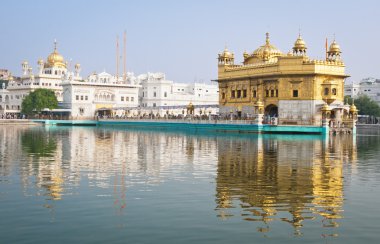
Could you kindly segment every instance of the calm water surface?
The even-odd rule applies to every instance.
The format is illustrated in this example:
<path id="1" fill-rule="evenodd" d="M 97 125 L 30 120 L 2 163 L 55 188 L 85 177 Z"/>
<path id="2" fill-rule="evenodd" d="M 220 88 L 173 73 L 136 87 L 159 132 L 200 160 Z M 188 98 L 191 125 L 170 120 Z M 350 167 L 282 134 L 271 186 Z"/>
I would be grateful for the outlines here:
<path id="1" fill-rule="evenodd" d="M 348 136 L 332 137 L 328 139 L 318 136 L 206 134 L 126 130 L 106 128 L 1 126 L 0 131 L 0 243 L 237 243 L 380 243 L 380 210 L 380 136 L 359 136 L 354 140 Z"/>

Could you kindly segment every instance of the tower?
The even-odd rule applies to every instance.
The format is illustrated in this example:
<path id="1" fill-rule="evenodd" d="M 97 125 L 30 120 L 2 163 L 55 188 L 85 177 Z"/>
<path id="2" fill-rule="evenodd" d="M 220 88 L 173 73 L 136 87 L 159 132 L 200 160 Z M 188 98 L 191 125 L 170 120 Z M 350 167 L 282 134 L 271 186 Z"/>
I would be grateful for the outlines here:
<path id="1" fill-rule="evenodd" d="M 38 64 L 39 74 L 40 76 L 42 74 L 44 66 L 44 60 L 43 59 L 39 59 L 37 63 Z"/>
<path id="2" fill-rule="evenodd" d="M 300 33 L 297 39 L 294 44 L 293 51 L 293 55 L 300 56 L 305 56 L 306 54 L 306 48 L 307 50 L 306 44 L 302 38 Z"/>
<path id="3" fill-rule="evenodd" d="M 116 80 L 118 83 L 119 75 L 119 38 L 117 35 L 116 42 Z"/>
<path id="4" fill-rule="evenodd" d="M 79 63 L 77 63 L 77 65 L 76 63 L 74 67 L 75 69 L 75 77 L 78 78 L 81 70 L 81 67 Z"/>
<path id="5" fill-rule="evenodd" d="M 330 61 L 341 61 L 341 50 L 339 44 L 334 40 L 331 44 L 327 53 L 327 60 Z"/>
<path id="6" fill-rule="evenodd" d="M 27 61 L 24 61 L 22 64 L 23 76 L 24 74 L 24 76 L 28 74 L 28 72 L 29 66 Z"/>
<path id="7" fill-rule="evenodd" d="M 124 31 L 123 42 L 123 79 L 125 82 L 126 78 L 126 31 Z"/>
<path id="8" fill-rule="evenodd" d="M 229 51 L 226 46 L 224 50 L 222 53 L 218 54 L 218 64 L 221 65 L 233 65 L 234 63 L 234 54 L 230 52 Z"/>

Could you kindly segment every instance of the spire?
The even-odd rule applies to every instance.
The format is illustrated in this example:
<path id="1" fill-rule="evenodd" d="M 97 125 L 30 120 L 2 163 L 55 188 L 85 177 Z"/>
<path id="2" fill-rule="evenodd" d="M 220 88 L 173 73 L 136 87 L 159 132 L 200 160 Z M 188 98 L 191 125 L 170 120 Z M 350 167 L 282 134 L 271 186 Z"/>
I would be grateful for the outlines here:
<path id="1" fill-rule="evenodd" d="M 123 42 L 123 80 L 126 80 L 126 31 L 124 31 Z"/>
<path id="2" fill-rule="evenodd" d="M 54 52 L 56 52 L 57 48 L 57 41 L 58 40 L 54 39 Z"/>
<path id="3" fill-rule="evenodd" d="M 118 82 L 119 74 L 119 38 L 117 34 L 116 43 L 116 78 Z"/>
<path id="4" fill-rule="evenodd" d="M 266 36 L 266 43 L 267 45 L 271 43 L 270 42 L 269 34 L 267 31 Z"/>

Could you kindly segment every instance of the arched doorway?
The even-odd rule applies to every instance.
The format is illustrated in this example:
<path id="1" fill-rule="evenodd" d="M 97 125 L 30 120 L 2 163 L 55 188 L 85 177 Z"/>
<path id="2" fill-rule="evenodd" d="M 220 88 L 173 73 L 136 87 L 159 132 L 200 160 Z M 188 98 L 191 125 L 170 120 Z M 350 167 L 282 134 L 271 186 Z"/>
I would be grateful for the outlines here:
<path id="1" fill-rule="evenodd" d="M 278 117 L 278 107 L 276 105 L 272 104 L 271 104 L 265 107 L 265 116 L 276 117 Z"/>

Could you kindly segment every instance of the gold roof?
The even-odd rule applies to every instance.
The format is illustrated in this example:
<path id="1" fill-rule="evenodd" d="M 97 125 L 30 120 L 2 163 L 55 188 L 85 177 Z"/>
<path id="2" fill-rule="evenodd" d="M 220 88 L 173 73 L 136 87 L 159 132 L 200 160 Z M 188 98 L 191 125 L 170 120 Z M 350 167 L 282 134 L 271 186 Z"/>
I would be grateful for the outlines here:
<path id="1" fill-rule="evenodd" d="M 45 65 L 48 67 L 55 67 L 66 68 L 66 64 L 64 60 L 63 56 L 58 53 L 56 45 L 57 45 L 57 42 L 55 40 L 54 45 L 54 51 L 48 56 L 47 61 Z"/>
<path id="2" fill-rule="evenodd" d="M 233 58 L 234 54 L 230 52 L 227 48 L 226 46 L 224 50 L 221 54 L 218 55 L 221 57 Z"/>
<path id="3" fill-rule="evenodd" d="M 300 34 L 294 44 L 293 50 L 303 50 L 307 49 L 306 44 L 302 37 L 301 36 Z"/>
<path id="4" fill-rule="evenodd" d="M 266 33 L 266 43 L 258 48 L 253 52 L 253 56 L 255 56 L 261 59 L 266 59 L 275 56 L 280 56 L 284 54 L 280 51 L 280 50 L 270 43 L 269 34 L 270 33 Z"/>
<path id="5" fill-rule="evenodd" d="M 338 43 L 336 43 L 335 39 L 331 44 L 329 48 L 329 52 L 332 53 L 341 53 L 340 46 Z"/>
<path id="6" fill-rule="evenodd" d="M 321 111 L 331 111 L 331 109 L 328 104 L 327 105 L 326 103 L 322 106 Z"/>
<path id="7" fill-rule="evenodd" d="M 355 105 L 353 103 L 350 107 L 349 111 L 352 112 L 358 112 L 358 111 Z"/>

